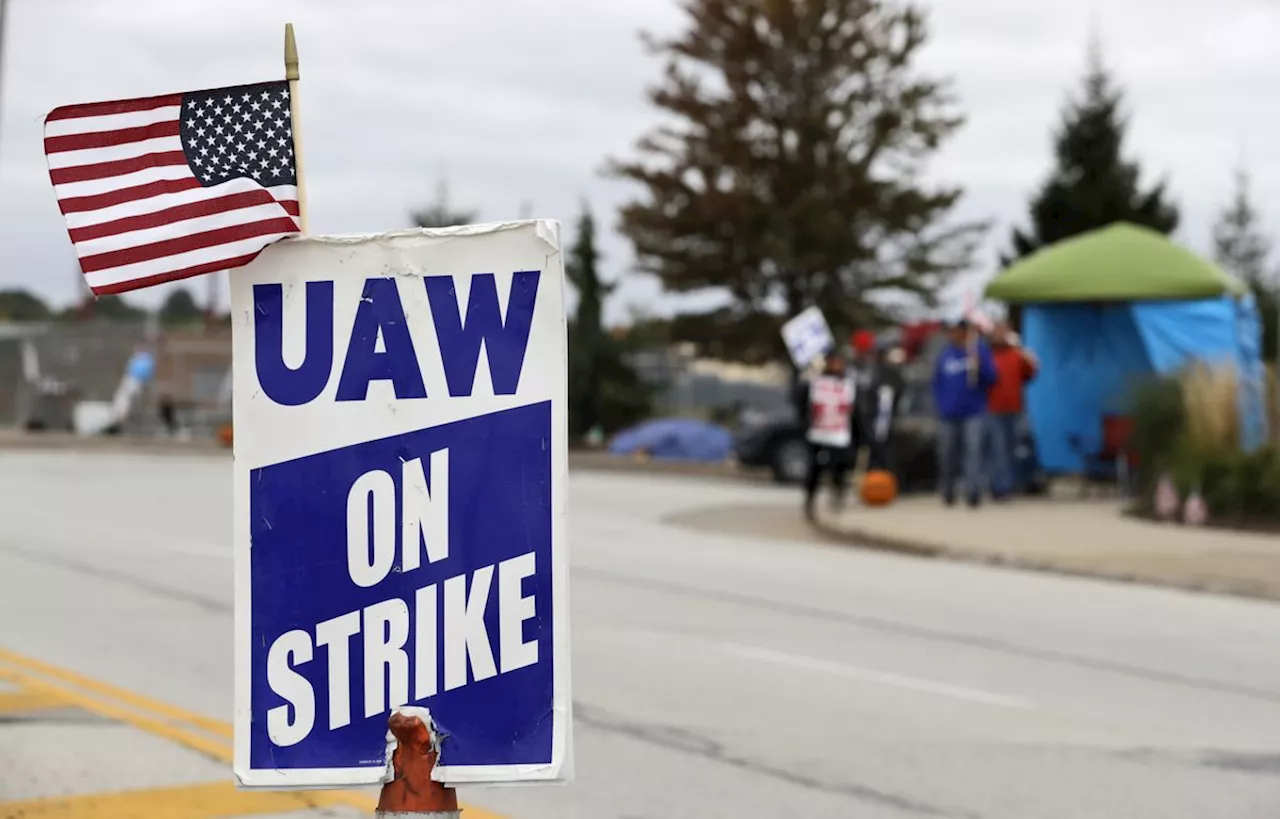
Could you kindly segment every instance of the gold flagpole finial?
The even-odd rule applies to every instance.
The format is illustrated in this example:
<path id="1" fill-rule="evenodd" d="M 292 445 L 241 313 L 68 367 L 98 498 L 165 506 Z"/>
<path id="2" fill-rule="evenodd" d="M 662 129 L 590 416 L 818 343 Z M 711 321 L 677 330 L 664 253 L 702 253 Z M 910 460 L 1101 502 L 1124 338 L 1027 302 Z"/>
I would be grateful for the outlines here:
<path id="1" fill-rule="evenodd" d="M 300 80 L 298 55 L 294 32 L 293 23 L 286 23 L 285 31 L 284 57 L 286 72 L 286 80 L 295 81 Z"/>
<path id="2" fill-rule="evenodd" d="M 299 63 L 294 31 L 292 23 L 287 23 L 285 29 L 285 59 L 286 79 L 288 83 L 291 124 L 293 141 L 299 213 L 298 225 L 303 236 L 308 233 L 308 215 L 306 199 L 306 188 L 303 165 L 301 135 L 300 108 L 298 96 L 299 78 Z"/>

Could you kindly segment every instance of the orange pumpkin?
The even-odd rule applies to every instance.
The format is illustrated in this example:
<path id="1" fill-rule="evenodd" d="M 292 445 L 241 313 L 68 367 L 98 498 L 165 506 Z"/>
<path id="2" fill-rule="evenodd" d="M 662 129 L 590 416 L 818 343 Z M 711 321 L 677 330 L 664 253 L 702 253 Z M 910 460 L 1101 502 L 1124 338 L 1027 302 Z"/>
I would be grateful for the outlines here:
<path id="1" fill-rule="evenodd" d="M 892 472 L 884 470 L 874 470 L 867 472 L 861 483 L 860 492 L 863 503 L 869 506 L 884 506 L 890 504 L 896 497 L 898 489 L 895 477 Z"/>

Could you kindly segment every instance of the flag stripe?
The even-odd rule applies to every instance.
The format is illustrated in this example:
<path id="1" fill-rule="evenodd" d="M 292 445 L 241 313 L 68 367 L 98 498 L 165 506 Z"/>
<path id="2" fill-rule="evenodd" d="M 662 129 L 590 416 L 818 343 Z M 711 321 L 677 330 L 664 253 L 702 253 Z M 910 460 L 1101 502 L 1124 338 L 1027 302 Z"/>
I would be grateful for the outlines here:
<path id="1" fill-rule="evenodd" d="M 152 110 L 167 106 L 181 106 L 183 94 L 170 94 L 137 99 L 110 101 L 62 106 L 49 113 L 46 118 L 46 123 L 69 119 Z"/>
<path id="2" fill-rule="evenodd" d="M 201 188 L 199 181 L 192 177 L 186 179 L 157 181 L 134 187 L 122 189 L 96 195 L 64 199 L 60 199 L 60 207 L 64 214 L 95 210 L 151 197 L 161 194 L 182 192 Z"/>
<path id="3" fill-rule="evenodd" d="M 183 273 L 178 278 L 196 274 L 191 270 L 211 265 L 201 272 L 209 272 L 228 269 L 237 266 L 228 260 L 255 256 L 268 245 L 287 235 L 295 234 L 296 230 L 288 233 L 272 234 L 213 247 L 196 250 L 160 259 L 87 273 L 86 280 L 94 292 L 101 292 L 100 288 L 117 283 L 128 283 L 128 289 L 135 289 L 137 281 L 160 275 L 168 275 L 176 271 Z"/>
<path id="4" fill-rule="evenodd" d="M 150 227 L 76 242 L 76 253 L 87 262 L 116 252 L 134 248 L 146 248 L 172 240 L 179 230 L 184 237 L 201 236 L 227 229 L 258 223 L 266 223 L 286 218 L 281 206 L 266 195 L 267 203 L 246 207 L 242 205 L 229 210 L 170 221 Z M 292 219 L 288 219 L 289 224 L 296 226 Z"/>
<path id="5" fill-rule="evenodd" d="M 237 268 L 249 263 L 258 255 L 259 251 L 229 258 L 199 264 L 177 270 L 119 281 L 112 281 L 106 284 L 89 284 L 96 295 L 111 295 L 199 275 Z"/>
<path id="6" fill-rule="evenodd" d="M 223 198 L 230 195 L 251 190 L 265 190 L 250 180 L 236 179 L 214 186 L 193 188 L 170 193 L 160 193 L 101 208 L 65 214 L 69 229 L 78 229 L 157 212 L 165 209 L 206 200 Z M 297 191 L 294 185 L 280 185 L 264 189 L 274 198 L 291 211 L 291 215 L 297 216 Z"/>
<path id="7" fill-rule="evenodd" d="M 108 131 L 70 134 L 45 138 L 45 153 L 108 147 L 162 137 L 180 135 L 180 124 L 176 118 L 141 126 L 124 128 Z"/>
<path id="8" fill-rule="evenodd" d="M 125 187 L 130 188 L 139 187 L 153 181 L 195 179 L 191 170 L 185 163 L 179 166 L 169 165 L 151 166 L 135 171 L 104 179 L 96 179 L 55 185 L 55 192 L 59 198 L 74 199 L 95 196 Z"/>
<path id="9" fill-rule="evenodd" d="M 135 157 L 102 162 L 96 164 L 50 170 L 50 177 L 55 186 L 71 183 L 106 179 L 153 167 L 170 166 L 179 166 L 186 167 L 187 161 L 184 153 L 180 150 L 160 153 L 153 153 Z"/>
<path id="10" fill-rule="evenodd" d="M 178 237 L 103 253 L 80 257 L 81 267 L 86 274 L 111 268 L 131 265 L 167 257 L 177 256 L 187 252 L 271 234 L 284 234 L 298 230 L 292 218 L 279 217 L 246 224 L 182 235 Z"/>
<path id="11" fill-rule="evenodd" d="M 202 199 L 157 210 L 152 212 L 133 215 L 80 228 L 71 228 L 69 232 L 73 243 L 79 244 L 110 235 L 128 233 L 226 212 L 237 208 L 252 207 L 267 204 L 280 204 L 265 189 L 255 188 L 254 190 L 237 192 L 214 199 Z"/>
<path id="12" fill-rule="evenodd" d="M 51 170 L 78 167 L 142 156 L 149 154 L 182 151 L 183 147 L 179 136 L 157 138 L 115 146 L 77 151 L 65 151 L 48 155 L 48 164 Z"/>
<path id="13" fill-rule="evenodd" d="M 182 109 L 177 105 L 145 111 L 98 116 L 89 116 L 46 123 L 45 137 L 57 137 L 87 133 L 109 132 L 125 128 L 138 127 L 166 121 L 178 121 Z"/>

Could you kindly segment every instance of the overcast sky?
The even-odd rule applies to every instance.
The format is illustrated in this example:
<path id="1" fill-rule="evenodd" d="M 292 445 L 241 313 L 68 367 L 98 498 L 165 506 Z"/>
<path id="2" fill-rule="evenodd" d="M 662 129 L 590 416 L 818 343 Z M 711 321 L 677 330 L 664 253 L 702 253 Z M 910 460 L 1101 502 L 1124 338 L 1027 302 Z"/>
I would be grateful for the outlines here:
<path id="1" fill-rule="evenodd" d="M 536 215 L 573 223 L 585 197 L 602 223 L 606 274 L 624 282 L 608 316 L 617 322 L 634 309 L 668 313 L 678 301 L 662 296 L 656 283 L 631 273 L 629 245 L 613 231 L 617 207 L 629 194 L 629 186 L 599 176 L 604 157 L 625 154 L 656 116 L 642 95 L 661 67 L 640 48 L 636 30 L 671 31 L 683 22 L 673 0 L 9 0 L 0 113 L 0 287 L 27 286 L 60 305 L 76 299 L 79 274 L 46 172 L 41 144 L 43 115 L 58 105 L 261 81 L 281 77 L 283 22 L 295 22 L 301 55 L 303 143 L 313 232 L 369 233 L 408 226 L 408 210 L 433 198 L 437 180 L 447 177 L 454 205 L 476 209 L 484 221 L 518 217 L 527 199 Z M 1251 170 L 1268 228 L 1280 236 L 1280 58 L 1280 1 L 1268 0 L 1097 0 L 1069 3 L 1040 0 L 933 0 L 933 39 L 921 59 L 926 68 L 952 75 L 970 121 L 939 156 L 930 173 L 967 188 L 959 217 L 988 217 L 996 222 L 972 278 L 988 277 L 1012 224 L 1025 218 L 1026 199 L 1050 167 L 1050 135 L 1066 92 L 1077 88 L 1091 26 L 1101 31 L 1108 61 L 1124 85 L 1132 118 L 1128 152 L 1141 160 L 1148 179 L 1167 175 L 1184 214 L 1178 238 L 1198 251 L 1208 248 L 1210 223 L 1230 192 L 1232 167 L 1243 158 Z M 164 287 L 132 294 L 151 303 L 164 296 Z M 207 284 L 198 279 L 187 282 L 203 301 Z"/>

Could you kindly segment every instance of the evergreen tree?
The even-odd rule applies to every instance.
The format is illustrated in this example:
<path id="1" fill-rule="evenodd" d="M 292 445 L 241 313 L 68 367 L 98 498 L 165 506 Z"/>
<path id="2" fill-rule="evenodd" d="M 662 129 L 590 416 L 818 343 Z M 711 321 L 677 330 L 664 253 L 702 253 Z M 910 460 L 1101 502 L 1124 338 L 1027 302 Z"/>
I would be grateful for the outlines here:
<path id="1" fill-rule="evenodd" d="M 577 307 L 568 329 L 569 379 L 569 416 L 570 434 L 575 438 L 584 436 L 598 425 L 605 433 L 613 432 L 645 417 L 651 409 L 652 389 L 643 383 L 627 360 L 628 346 L 608 332 L 603 323 L 603 305 L 614 287 L 601 279 L 598 272 L 599 254 L 595 244 L 595 224 L 589 210 L 584 206 L 575 241 L 567 261 L 566 274 L 578 297 Z"/>
<path id="2" fill-rule="evenodd" d="M 1178 208 L 1169 200 L 1164 181 L 1142 191 L 1139 165 L 1123 157 L 1126 120 L 1123 111 L 1123 96 L 1103 63 L 1097 41 L 1090 45 L 1088 65 L 1081 96 L 1068 102 L 1054 138 L 1055 168 L 1030 203 L 1030 230 L 1013 230 L 1012 253 L 1001 260 L 1004 265 L 1058 241 L 1121 221 L 1147 226 L 1166 234 L 1175 230 L 1179 220 Z"/>
<path id="3" fill-rule="evenodd" d="M 41 298 L 25 289 L 16 288 L 12 289 L 0 290 L 0 319 L 11 321 L 44 321 L 49 319 L 52 315 L 50 308 Z"/>
<path id="4" fill-rule="evenodd" d="M 889 316 L 885 295 L 931 305 L 943 284 L 969 265 L 982 225 L 946 223 L 962 192 L 955 186 L 929 186 L 921 180 L 926 162 L 962 123 L 946 81 L 921 74 L 914 64 L 929 35 L 924 12 L 908 0 L 779 0 L 767 3 L 718 0 L 681 0 L 689 24 L 683 33 L 670 40 L 647 39 L 652 51 L 667 58 L 666 74 L 649 96 L 669 120 L 637 142 L 637 158 L 612 164 L 612 174 L 640 184 L 642 195 L 622 208 L 621 229 L 632 240 L 640 267 L 675 292 L 717 291 L 730 297 L 729 306 L 683 323 L 703 337 L 688 340 L 714 345 L 743 360 L 771 359 L 783 351 L 778 333 L 782 320 L 815 303 L 835 326 L 865 326 Z"/>
<path id="5" fill-rule="evenodd" d="M 449 227 L 474 223 L 478 219 L 478 215 L 475 211 L 455 210 L 449 205 L 448 184 L 443 180 L 438 183 L 436 199 L 433 203 L 412 213 L 411 217 L 417 227 L 428 228 L 436 228 Z"/>
<path id="6" fill-rule="evenodd" d="M 191 324 L 204 320 L 205 312 L 197 303 L 190 290 L 183 286 L 179 286 L 173 289 L 160 308 L 159 315 L 160 320 L 163 324 L 172 326 L 177 325 Z"/>
<path id="7" fill-rule="evenodd" d="M 122 295 L 106 295 L 98 297 L 89 296 L 85 302 L 66 308 L 57 315 L 62 320 L 75 320 L 98 319 L 114 322 L 143 322 L 147 317 L 149 312 L 127 301 Z"/>
<path id="8" fill-rule="evenodd" d="M 1213 229 L 1214 258 L 1222 266 L 1246 283 L 1270 283 L 1266 266 L 1271 247 L 1269 241 L 1259 230 L 1260 216 L 1251 195 L 1249 174 L 1243 169 L 1238 169 L 1235 174 L 1235 187 L 1230 204 L 1223 209 Z"/>
<path id="9" fill-rule="evenodd" d="M 1262 323 L 1262 350 L 1265 360 L 1275 360 L 1277 351 L 1277 312 L 1280 308 L 1280 284 L 1274 271 L 1268 270 L 1268 260 L 1271 249 L 1270 242 L 1260 229 L 1260 215 L 1251 195 L 1249 174 L 1243 169 L 1238 169 L 1235 174 L 1235 187 L 1231 201 L 1221 212 L 1213 228 L 1214 259 L 1226 270 L 1236 276 L 1249 286 L 1256 300 Z"/>

